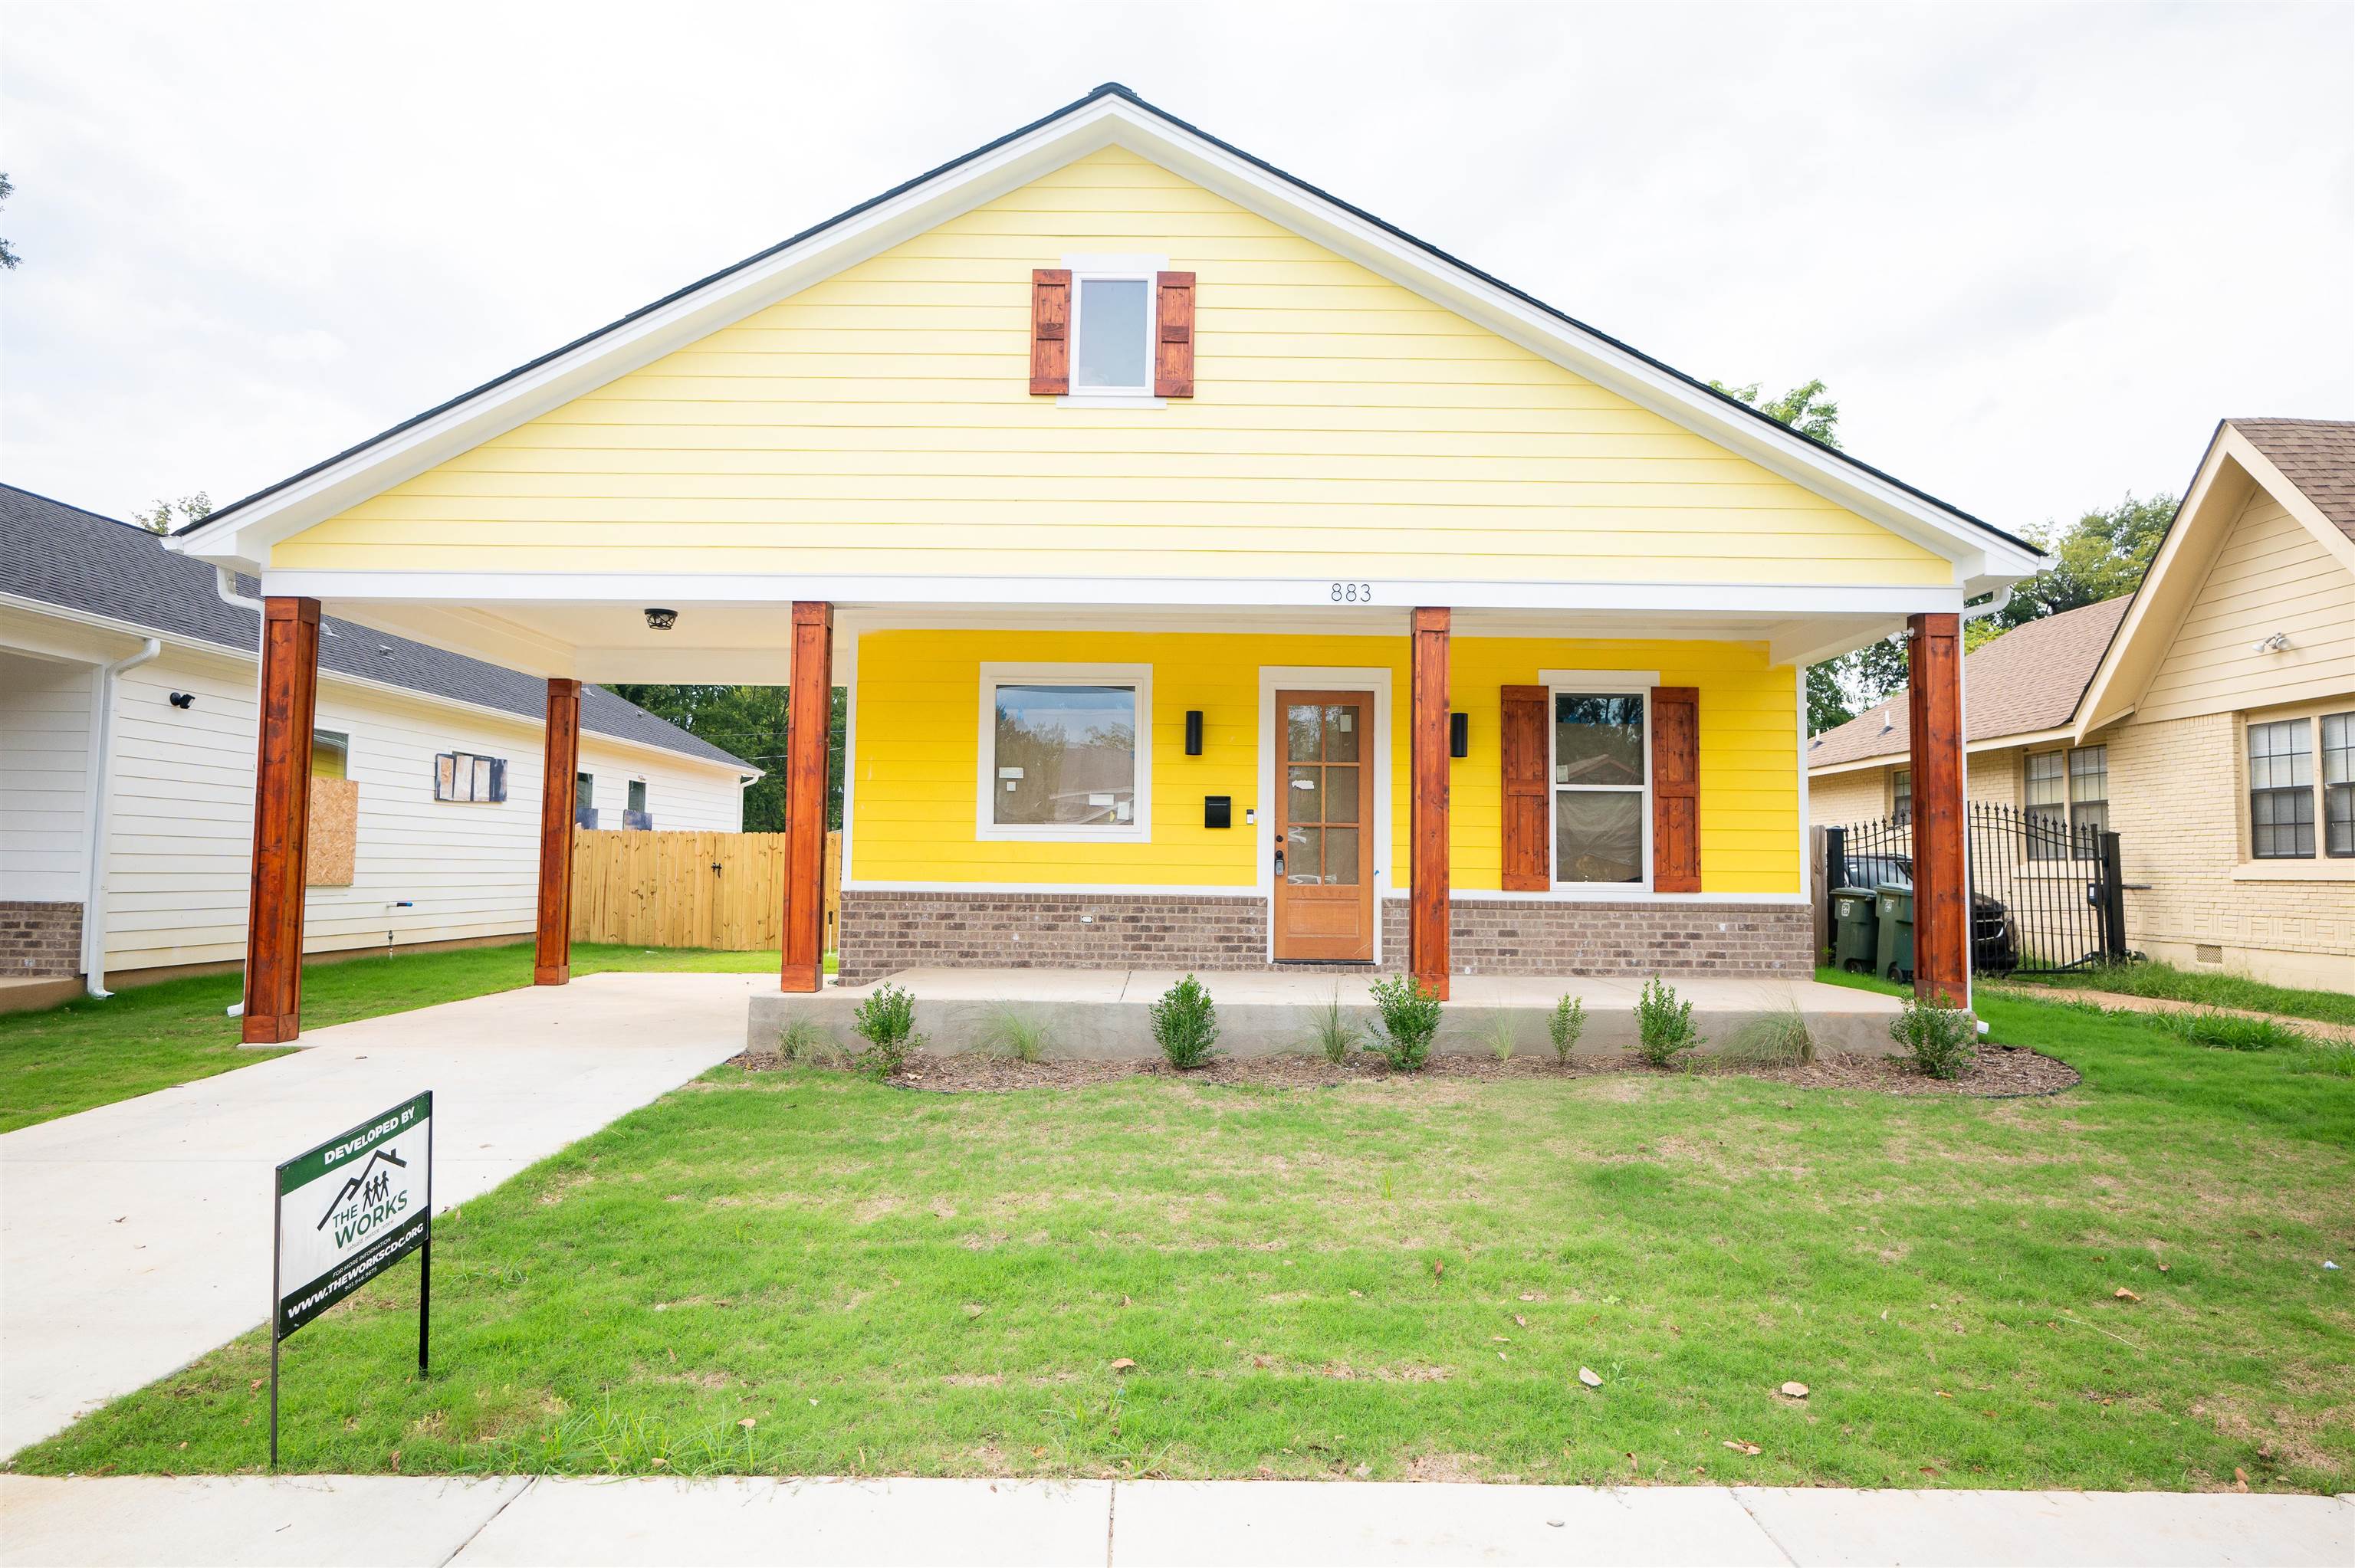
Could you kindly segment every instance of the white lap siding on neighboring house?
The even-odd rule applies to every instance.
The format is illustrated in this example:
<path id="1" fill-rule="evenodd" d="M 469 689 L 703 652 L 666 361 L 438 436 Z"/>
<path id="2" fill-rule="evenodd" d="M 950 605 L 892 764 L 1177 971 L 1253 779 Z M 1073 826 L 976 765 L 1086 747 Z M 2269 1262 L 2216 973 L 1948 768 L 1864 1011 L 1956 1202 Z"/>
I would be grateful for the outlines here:
<path id="1" fill-rule="evenodd" d="M 87 885 L 87 859 L 81 849 L 88 810 L 94 671 L 87 664 L 0 652 L 0 903 L 80 903 Z"/>
<path id="2" fill-rule="evenodd" d="M 543 737 L 538 722 L 375 689 L 326 673 L 321 680 L 316 727 L 349 736 L 348 774 L 358 789 L 353 884 L 306 891 L 305 951 L 441 941 L 527 933 L 534 927 Z M 249 890 L 254 741 L 252 663 L 175 647 L 120 682 L 109 861 L 108 966 L 117 975 L 164 966 L 241 960 Z M 737 831 L 742 800 L 735 769 L 582 733 L 583 768 L 596 773 L 601 805 L 610 785 L 617 802 L 630 777 L 645 778 L 656 826 Z M 453 749 L 506 759 L 506 800 L 493 805 L 433 800 L 434 756 Z M 172 691 L 194 694 L 190 708 L 171 707 Z"/>

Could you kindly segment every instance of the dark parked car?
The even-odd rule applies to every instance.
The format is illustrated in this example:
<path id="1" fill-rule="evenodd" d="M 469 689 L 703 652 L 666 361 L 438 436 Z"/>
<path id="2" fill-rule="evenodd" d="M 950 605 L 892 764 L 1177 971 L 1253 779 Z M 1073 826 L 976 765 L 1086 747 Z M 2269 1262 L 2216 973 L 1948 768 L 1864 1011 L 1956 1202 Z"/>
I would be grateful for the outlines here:
<path id="1" fill-rule="evenodd" d="M 1976 973 L 2004 973 L 2018 968 L 2019 951 L 2007 906 L 1993 898 L 1974 893 L 1971 898 L 1973 935 L 1973 969 Z M 1876 890 L 1883 886 L 1898 886 L 1911 892 L 1913 886 L 1912 856 L 1868 853 L 1847 856 L 1845 885 Z"/>

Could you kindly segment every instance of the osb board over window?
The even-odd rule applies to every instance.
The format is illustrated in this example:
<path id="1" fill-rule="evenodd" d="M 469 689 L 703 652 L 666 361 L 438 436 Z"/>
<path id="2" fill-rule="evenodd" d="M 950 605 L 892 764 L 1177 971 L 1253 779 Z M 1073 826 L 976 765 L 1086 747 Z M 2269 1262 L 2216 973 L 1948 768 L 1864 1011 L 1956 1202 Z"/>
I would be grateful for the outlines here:
<path id="1" fill-rule="evenodd" d="M 356 779 L 315 777 L 311 779 L 305 883 L 313 886 L 348 886 L 354 885 L 358 786 Z"/>

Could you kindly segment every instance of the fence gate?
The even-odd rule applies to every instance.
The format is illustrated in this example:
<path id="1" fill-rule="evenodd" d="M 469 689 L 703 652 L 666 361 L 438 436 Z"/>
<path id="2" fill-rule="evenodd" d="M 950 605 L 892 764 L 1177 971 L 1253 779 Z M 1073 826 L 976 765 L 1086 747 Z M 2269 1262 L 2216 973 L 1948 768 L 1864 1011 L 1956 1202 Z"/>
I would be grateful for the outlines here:
<path id="1" fill-rule="evenodd" d="M 572 937 L 575 940 L 666 947 L 765 951 L 781 946 L 785 834 L 588 830 L 574 833 Z M 839 900 L 840 834 L 827 836 L 825 878 L 825 943 L 833 950 Z"/>
<path id="2" fill-rule="evenodd" d="M 2128 958 L 2117 832 L 2073 827 L 2063 819 L 1988 801 L 1966 804 L 1973 973 L 2060 973 Z M 1893 817 L 1825 829 L 1825 874 L 1827 893 L 1848 887 L 1913 886 L 1912 822 Z"/>

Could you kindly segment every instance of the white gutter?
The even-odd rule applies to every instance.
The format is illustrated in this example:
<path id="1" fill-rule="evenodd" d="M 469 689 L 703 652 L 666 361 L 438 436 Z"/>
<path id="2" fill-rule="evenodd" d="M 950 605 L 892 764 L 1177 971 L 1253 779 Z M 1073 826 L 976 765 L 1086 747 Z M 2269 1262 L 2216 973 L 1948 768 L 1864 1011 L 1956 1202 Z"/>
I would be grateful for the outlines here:
<path id="1" fill-rule="evenodd" d="M 261 719 L 267 623 L 266 607 L 260 599 L 239 595 L 234 587 L 234 574 L 226 567 L 215 566 L 215 585 L 217 596 L 227 605 L 252 610 L 256 620 L 255 662 L 256 666 L 253 704 L 258 736 Z M 225 1009 L 226 1015 L 232 1018 L 242 1017 L 243 1004 L 241 1001 Z"/>
<path id="2" fill-rule="evenodd" d="M 1966 623 L 2000 611 L 2007 608 L 2013 596 L 2013 587 L 2005 587 L 1997 592 L 1987 603 L 1975 607 L 1966 607 L 1962 613 L 1962 620 Z"/>
<path id="3" fill-rule="evenodd" d="M 105 927 L 104 895 L 108 819 L 111 791 L 108 784 L 115 705 L 115 680 L 120 674 L 159 657 L 162 648 L 161 640 L 148 636 L 137 652 L 100 668 L 97 685 L 97 732 L 94 754 L 87 876 L 82 921 L 83 966 L 86 991 L 92 999 L 104 1000 L 112 994 L 104 988 Z"/>

